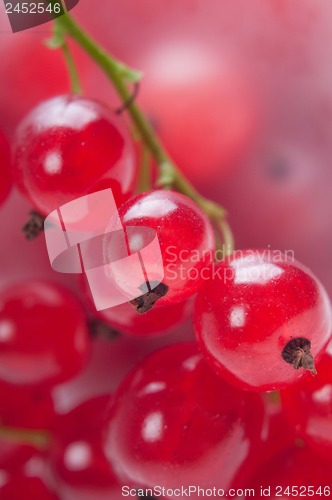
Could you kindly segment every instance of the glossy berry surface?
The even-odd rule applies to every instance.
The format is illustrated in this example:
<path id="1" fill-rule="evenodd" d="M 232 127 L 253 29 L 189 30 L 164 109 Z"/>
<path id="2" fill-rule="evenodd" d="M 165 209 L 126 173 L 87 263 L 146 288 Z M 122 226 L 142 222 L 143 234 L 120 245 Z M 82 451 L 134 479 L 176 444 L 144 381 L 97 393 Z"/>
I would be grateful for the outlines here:
<path id="1" fill-rule="evenodd" d="M 25 464 L 34 454 L 37 450 L 31 445 L 23 444 L 19 442 L 4 438 L 0 438 L 0 470 L 13 471 L 17 470 Z"/>
<path id="2" fill-rule="evenodd" d="M 298 436 L 302 438 L 308 446 L 314 449 L 317 453 L 326 457 L 330 458 L 332 454 L 332 436 L 331 429 L 332 407 L 332 355 L 330 347 L 323 355 L 320 360 L 317 367 L 318 375 L 313 378 L 309 378 L 302 382 L 302 381 L 292 387 L 281 392 L 282 401 L 284 412 L 295 429 Z"/>
<path id="3" fill-rule="evenodd" d="M 38 500 L 59 500 L 59 497 L 50 489 L 46 485 L 43 480 L 38 477 L 31 477 L 22 473 L 18 473 L 3 480 L 0 487 L 0 498 L 3 500 L 18 500 L 24 498 Z"/>
<path id="4" fill-rule="evenodd" d="M 0 423 L 5 426 L 29 429 L 49 429 L 53 422 L 55 414 L 54 403 L 50 391 L 42 391 L 37 388 L 19 387 L 1 383 L 0 386 Z"/>
<path id="5" fill-rule="evenodd" d="M 224 378 L 242 388 L 261 391 L 279 389 L 297 381 L 305 374 L 304 364 L 314 373 L 313 359 L 324 349 L 331 335 L 331 305 L 324 288 L 309 270 L 294 260 L 279 252 L 274 253 L 269 250 L 246 250 L 237 252 L 224 261 L 215 265 L 211 279 L 199 293 L 196 305 L 194 322 L 198 339 L 205 355 Z"/>
<path id="6" fill-rule="evenodd" d="M 172 304 L 183 301 L 196 293 L 206 276 L 204 272 L 214 257 L 215 241 L 213 230 L 208 218 L 194 202 L 182 194 L 171 191 L 157 190 L 140 194 L 130 200 L 119 208 L 119 214 L 124 227 L 149 227 L 156 231 L 159 241 L 164 270 L 164 277 L 163 282 L 168 288 L 166 295 L 158 300 L 159 305 Z M 128 236 L 129 249 L 134 252 L 143 247 L 145 237 L 143 231 L 139 240 L 140 233 L 134 233 L 134 237 Z M 108 255 L 108 239 L 106 236 L 104 244 L 104 253 Z M 154 255 L 151 261 L 153 266 Z"/>
<path id="7" fill-rule="evenodd" d="M 262 409 L 261 400 L 258 395 L 239 391 L 218 377 L 203 359 L 195 342 L 172 345 L 155 352 L 134 369 L 124 380 L 115 396 L 114 408 L 108 431 L 106 453 L 122 479 L 149 486 L 158 485 L 169 487 L 192 484 L 193 479 L 202 487 L 212 485 L 226 488 L 231 484 L 239 470 L 244 474 L 244 470 L 250 461 L 250 454 L 258 439 L 262 424 Z M 256 415 L 254 419 L 249 417 L 249 413 Z"/>
<path id="8" fill-rule="evenodd" d="M 50 282 L 38 281 L 30 281 L 17 284 L 1 293 L 0 298 L 0 337 L 1 341 L 0 362 L 0 380 L 9 383 L 23 386 L 44 385 L 53 385 L 71 378 L 85 365 L 90 349 L 90 344 L 85 314 L 79 301 L 66 289 Z"/>
<path id="9" fill-rule="evenodd" d="M 72 95 L 65 95 L 45 101 L 31 111 L 23 120 L 18 127 L 14 144 L 14 174 L 17 185 L 28 198 L 35 208 L 45 215 L 63 204 L 86 194 L 108 188 L 112 189 L 116 201 L 119 205 L 133 193 L 136 177 L 136 158 L 131 140 L 120 118 L 115 113 L 99 102 Z"/>
<path id="10" fill-rule="evenodd" d="M 59 417 L 53 429 L 53 443 L 50 451 L 51 465 L 57 480 L 62 481 L 78 491 L 87 489 L 94 491 L 109 490 L 115 492 L 119 487 L 115 474 L 105 455 L 103 447 L 104 439 L 104 432 L 109 421 L 112 408 L 112 396 L 107 395 L 95 397 L 78 406 L 68 413 Z"/>
<path id="11" fill-rule="evenodd" d="M 4 135 L 0 132 L 0 176 L 1 180 L 0 185 L 0 204 L 5 200 L 9 193 L 11 186 L 11 175 L 10 156 L 10 152 L 9 145 Z"/>
<path id="12" fill-rule="evenodd" d="M 309 497 L 316 499 L 330 497 L 332 485 L 331 476 L 331 463 L 320 459 L 308 449 L 291 447 L 285 450 L 263 466 L 258 472 L 251 482 L 250 486 L 255 492 L 255 496 L 263 496 L 261 493 L 261 487 L 267 493 L 270 487 L 270 494 L 265 496 L 274 499 L 285 499 L 292 498 L 296 496 Z M 249 495 L 244 498 L 251 498 Z"/>
<path id="13" fill-rule="evenodd" d="M 180 324 L 192 313 L 193 307 L 193 299 L 179 303 L 161 306 L 157 302 L 146 314 L 138 314 L 132 304 L 127 303 L 101 310 L 96 312 L 90 290 L 86 281 L 81 280 L 80 284 L 82 288 L 87 305 L 94 317 L 99 319 L 116 332 L 122 333 L 138 337 L 149 337 L 164 332 L 173 327 Z"/>
<path id="14" fill-rule="evenodd" d="M 162 306 L 160 306 L 156 303 L 153 308 L 144 314 L 138 314 L 134 307 L 129 303 L 122 304 L 118 306 L 99 311 L 98 316 L 108 325 L 118 331 L 131 335 L 141 337 L 148 337 L 165 331 L 179 324 L 188 317 L 192 310 L 193 304 L 186 301 L 184 302 Z"/>

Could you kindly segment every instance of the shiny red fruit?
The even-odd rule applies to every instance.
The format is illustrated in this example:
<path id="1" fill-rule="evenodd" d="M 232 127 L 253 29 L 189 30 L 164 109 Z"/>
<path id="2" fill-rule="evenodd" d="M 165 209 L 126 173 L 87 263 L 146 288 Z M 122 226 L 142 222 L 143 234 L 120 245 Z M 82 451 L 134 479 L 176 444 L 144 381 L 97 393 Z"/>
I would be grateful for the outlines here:
<path id="1" fill-rule="evenodd" d="M 42 429 L 49 429 L 53 423 L 55 412 L 53 399 L 49 391 L 42 391 L 37 388 L 19 387 L 1 383 L 0 386 L 0 423 L 5 426 L 19 428 L 35 430 Z"/>
<path id="2" fill-rule="evenodd" d="M 3 431 L 0 437 L 0 469 L 8 471 L 15 472 L 34 455 L 40 452 L 38 445 L 20 438 L 19 434 L 20 430 L 38 432 L 42 430 L 46 431 L 50 430 L 53 424 L 55 416 L 55 410 L 52 397 L 49 391 L 42 391 L 34 389 L 22 388 L 15 387 L 1 383 L 0 386 L 0 425 Z M 18 435 L 16 431 L 18 428 Z"/>
<path id="3" fill-rule="evenodd" d="M 105 324 L 115 331 L 137 337 L 150 337 L 166 331 L 173 327 L 179 325 L 192 313 L 193 307 L 193 299 L 172 305 L 159 306 L 157 302 L 146 314 L 138 314 L 136 310 L 131 303 L 126 303 L 98 311 L 96 311 L 90 291 L 87 282 L 81 280 L 81 285 L 87 304 L 95 319 L 99 318 Z"/>
<path id="4" fill-rule="evenodd" d="M 195 327 L 201 347 L 206 357 L 221 375 L 230 382 L 244 389 L 263 391 L 279 389 L 299 380 L 305 374 L 304 367 L 315 373 L 313 358 L 320 354 L 326 345 L 331 335 L 331 305 L 323 286 L 307 268 L 297 262 L 291 256 L 269 250 L 239 250 L 227 259 L 216 264 L 212 271 L 211 278 L 199 293 L 195 309 Z"/>
<path id="5" fill-rule="evenodd" d="M 82 307 L 78 300 L 66 289 L 53 283 L 36 280 L 17 284 L 3 291 L 0 295 L 0 339 L 1 343 L 0 358 L 0 381 L 21 386 L 54 385 L 72 377 L 80 371 L 86 362 L 90 348 L 89 334 L 85 315 Z"/>
<path id="6" fill-rule="evenodd" d="M 11 178 L 10 151 L 9 146 L 7 141 L 4 135 L 0 132 L 0 174 L 1 178 L 0 187 L 0 204 L 3 202 L 9 193 L 11 186 Z"/>
<path id="7" fill-rule="evenodd" d="M 229 54 L 225 46 L 216 51 L 213 43 L 206 43 L 194 33 L 184 38 L 182 33 L 176 38 L 170 37 L 152 45 L 144 56 L 143 63 L 148 70 L 146 82 L 142 87 L 141 101 L 146 114 L 150 116 L 158 134 L 176 163 L 189 179 L 199 187 L 202 183 L 207 184 L 216 178 L 221 179 L 227 169 L 234 167 L 242 160 L 257 126 L 257 112 L 245 75 L 235 66 L 240 65 L 235 54 Z"/>
<path id="8" fill-rule="evenodd" d="M 153 308 L 144 314 L 138 314 L 134 307 L 129 303 L 122 304 L 113 308 L 110 308 L 99 311 L 98 314 L 102 321 L 117 331 L 138 337 L 149 337 L 166 331 L 184 321 L 190 314 L 193 308 L 192 302 L 187 301 L 171 305 L 160 306 L 156 303 Z"/>
<path id="9" fill-rule="evenodd" d="M 136 159 L 132 142 L 121 118 L 104 105 L 96 101 L 73 95 L 65 95 L 45 101 L 31 111 L 19 125 L 14 143 L 14 174 L 17 185 L 38 211 L 46 215 L 63 204 L 86 194 L 107 188 L 112 188 L 116 202 L 120 204 L 131 196 L 134 190 L 137 171 Z"/>
<path id="10" fill-rule="evenodd" d="M 115 396 L 114 408 L 107 435 L 106 453 L 122 480 L 152 487 L 156 485 L 172 488 L 196 484 L 203 488 L 214 486 L 227 489 L 238 474 L 245 476 L 245 471 L 252 460 L 251 454 L 258 441 L 262 425 L 263 411 L 260 397 L 255 394 L 242 392 L 227 384 L 215 374 L 201 356 L 196 343 L 191 342 L 172 345 L 155 352 L 134 369 L 123 382 Z"/>
<path id="11" fill-rule="evenodd" d="M 281 392 L 282 403 L 285 415 L 289 418 L 290 422 L 294 427 L 298 435 L 312 448 L 319 454 L 324 456 L 329 460 L 332 455 L 332 366 L 332 354 L 331 350 L 327 350 L 323 355 L 317 367 L 318 375 L 313 378 L 309 378 L 302 382 L 302 381 L 292 387 Z"/>
<path id="12" fill-rule="evenodd" d="M 109 421 L 112 408 L 112 397 L 108 395 L 94 397 L 80 405 L 67 414 L 60 416 L 55 425 L 53 431 L 54 440 L 50 452 L 51 464 L 57 480 L 64 482 L 78 492 L 86 490 L 98 492 L 105 490 L 110 491 L 119 489 L 119 484 L 112 468 L 105 455 L 103 447 L 104 439 L 104 432 Z"/>
<path id="13" fill-rule="evenodd" d="M 168 287 L 167 294 L 158 300 L 159 305 L 173 304 L 184 301 L 197 292 L 206 277 L 209 265 L 213 261 L 215 248 L 215 239 L 213 229 L 210 222 L 205 214 L 192 200 L 177 192 L 161 190 L 156 190 L 137 195 L 119 208 L 119 214 L 124 227 L 149 227 L 156 231 L 159 241 L 164 270 L 163 284 Z M 129 247 L 132 252 L 136 252 L 144 246 L 145 236 L 143 228 L 141 232 L 135 231 L 133 236 L 127 230 Z M 111 249 L 107 235 L 104 241 L 104 254 L 108 255 Z M 151 261 L 146 262 L 148 269 L 154 265 L 155 256 L 152 256 Z"/>
<path id="14" fill-rule="evenodd" d="M 36 449 L 33 445 L 23 444 L 18 441 L 14 440 L 9 437 L 9 439 L 5 437 L 4 438 L 0 437 L 0 470 L 15 471 L 23 465 L 36 453 Z"/>
<path id="15" fill-rule="evenodd" d="M 59 500 L 59 497 L 47 487 L 43 480 L 38 477 L 31 477 L 22 473 L 18 473 L 5 479 L 1 482 L 0 491 L 0 496 L 1 500 L 19 500 L 23 499 L 44 500 Z"/>
<path id="16" fill-rule="evenodd" d="M 254 494 L 248 492 L 245 498 L 260 497 L 268 497 L 272 499 L 285 499 L 292 498 L 296 496 L 301 497 L 320 499 L 330 497 L 332 488 L 332 483 L 331 474 L 332 470 L 330 461 L 325 461 L 319 458 L 309 450 L 305 448 L 297 448 L 293 447 L 285 450 L 272 460 L 266 463 L 253 479 L 250 484 L 250 489 L 254 489 Z"/>

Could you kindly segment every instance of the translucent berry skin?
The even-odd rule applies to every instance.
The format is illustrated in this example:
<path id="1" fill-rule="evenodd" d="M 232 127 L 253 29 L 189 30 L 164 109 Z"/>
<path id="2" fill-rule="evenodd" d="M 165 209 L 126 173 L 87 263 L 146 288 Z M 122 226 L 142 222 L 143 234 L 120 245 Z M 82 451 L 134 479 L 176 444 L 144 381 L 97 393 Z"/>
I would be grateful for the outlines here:
<path id="1" fill-rule="evenodd" d="M 0 421 L 2 425 L 10 427 L 29 429 L 33 430 L 44 429 L 50 429 L 53 424 L 55 416 L 54 402 L 49 391 L 41 391 L 35 388 L 24 388 L 1 383 L 0 386 Z"/>
<path id="2" fill-rule="evenodd" d="M 109 420 L 112 407 L 112 398 L 109 394 L 90 399 L 68 413 L 59 417 L 53 429 L 54 440 L 50 452 L 50 461 L 57 481 L 60 480 L 76 490 L 86 490 L 99 492 L 103 490 L 117 491 L 119 484 L 115 474 L 105 455 L 103 447 L 104 439 L 104 432 Z"/>
<path id="3" fill-rule="evenodd" d="M 79 372 L 86 362 L 90 349 L 90 342 L 85 313 L 80 303 L 68 290 L 54 283 L 35 280 L 18 284 L 0 293 L 0 335 L 1 341 L 0 364 L 0 380 L 10 384 L 15 384 L 21 386 L 51 386 L 69 379 Z"/>
<path id="4" fill-rule="evenodd" d="M 170 488 L 194 484 L 193 480 L 202 487 L 215 486 L 228 488 L 237 474 L 245 475 L 244 471 L 251 460 L 250 455 L 256 444 L 262 427 L 263 411 L 260 396 L 250 393 L 244 393 L 229 385 L 219 378 L 202 358 L 196 343 L 191 342 L 171 345 L 152 354 L 133 370 L 124 380 L 115 396 L 114 408 L 107 435 L 106 453 L 122 480 L 148 486 L 159 485 Z"/>
<path id="5" fill-rule="evenodd" d="M 117 332 L 136 337 L 151 337 L 163 333 L 171 328 L 181 324 L 193 312 L 193 299 L 172 305 L 161 306 L 157 303 L 146 314 L 138 314 L 133 305 L 129 303 L 125 303 L 118 306 L 96 311 L 88 284 L 85 278 L 79 280 L 79 284 L 82 290 L 85 301 L 94 318 L 98 318 L 104 323 Z"/>
<path id="6" fill-rule="evenodd" d="M 285 450 L 263 466 L 251 481 L 250 485 L 245 485 L 255 490 L 255 497 L 262 496 L 260 493 L 261 487 L 267 492 L 266 488 L 270 488 L 270 495 L 265 495 L 272 499 L 284 499 L 304 496 L 316 499 L 330 497 L 332 487 L 331 484 L 331 466 L 330 461 L 324 461 L 306 448 L 297 448 L 293 447 Z M 253 498 L 249 495 L 244 498 Z M 296 488 L 298 492 L 296 495 Z"/>
<path id="7" fill-rule="evenodd" d="M 6 428 L 19 429 L 25 429 L 29 431 L 40 431 L 40 429 L 47 430 L 51 429 L 55 418 L 55 412 L 53 400 L 49 391 L 42 391 L 34 389 L 20 388 L 1 383 L 0 386 L 0 425 Z M 16 439 L 7 439 L 6 434 L 0 437 L 0 470 L 15 472 L 29 460 L 34 455 L 40 452 L 33 444 L 29 444 Z"/>
<path id="8" fill-rule="evenodd" d="M 96 101 L 73 95 L 64 95 L 45 101 L 31 111 L 19 125 L 14 143 L 13 163 L 15 180 L 18 186 L 38 211 L 45 215 L 63 204 L 86 194 L 107 188 L 112 188 L 116 203 L 120 204 L 131 196 L 134 190 L 137 172 L 136 157 L 130 137 L 120 118 L 104 105 Z"/>
<path id="9" fill-rule="evenodd" d="M 199 293 L 195 306 L 194 323 L 198 339 L 204 354 L 222 377 L 241 388 L 259 391 L 266 391 L 284 388 L 300 379 L 307 372 L 302 368 L 296 369 L 282 358 L 282 351 L 288 342 L 297 338 L 306 338 L 311 344 L 311 352 L 314 358 L 324 349 L 331 335 L 331 306 L 324 288 L 308 269 L 284 254 L 267 250 L 245 250 L 236 252 L 230 257 L 215 265 L 210 279 Z"/>
<path id="10" fill-rule="evenodd" d="M 43 480 L 38 477 L 31 477 L 21 473 L 17 473 L 12 476 L 8 476 L 8 481 L 4 480 L 0 487 L 0 498 L 3 500 L 10 500 L 27 498 L 37 500 L 59 500 L 59 497 L 47 487 Z"/>
<path id="11" fill-rule="evenodd" d="M 186 319 L 192 311 L 193 303 L 182 302 L 171 305 L 160 306 L 156 303 L 153 308 L 144 314 L 139 314 L 129 302 L 115 307 L 99 311 L 98 315 L 102 321 L 119 332 L 138 337 L 149 337 L 162 333 L 179 324 Z"/>
<path id="12" fill-rule="evenodd" d="M 329 345 L 328 350 L 323 354 L 318 364 L 317 369 L 318 373 L 316 377 L 309 378 L 281 392 L 282 403 L 284 412 L 295 429 L 298 436 L 302 438 L 310 448 L 314 449 L 319 454 L 331 460 L 332 452 L 332 436 L 331 429 L 332 407 L 332 352 Z"/>
<path id="13" fill-rule="evenodd" d="M 1 180 L 0 185 L 0 204 L 5 200 L 8 195 L 10 191 L 11 185 L 11 173 L 10 156 L 10 152 L 9 145 L 4 135 L 0 132 L 0 176 Z"/>
<path id="14" fill-rule="evenodd" d="M 197 292 L 206 277 L 209 264 L 213 261 L 215 248 L 215 239 L 213 229 L 210 222 L 205 214 L 192 200 L 177 192 L 161 190 L 157 190 L 140 194 L 123 205 L 119 209 L 119 213 L 124 226 L 146 226 L 155 230 L 159 240 L 165 273 L 163 283 L 170 288 L 165 296 L 158 300 L 159 305 L 172 304 L 186 300 Z M 129 245 L 132 251 L 137 251 L 137 243 L 129 238 Z M 105 243 L 107 254 L 107 237 Z"/>

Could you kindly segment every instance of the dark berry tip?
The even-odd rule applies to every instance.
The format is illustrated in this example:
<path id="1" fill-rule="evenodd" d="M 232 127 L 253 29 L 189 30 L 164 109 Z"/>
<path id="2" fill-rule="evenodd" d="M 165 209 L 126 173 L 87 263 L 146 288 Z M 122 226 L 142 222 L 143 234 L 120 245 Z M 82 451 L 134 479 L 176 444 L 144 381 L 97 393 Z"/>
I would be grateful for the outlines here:
<path id="1" fill-rule="evenodd" d="M 119 336 L 120 334 L 119 332 L 102 321 L 96 318 L 93 318 L 89 320 L 89 328 L 90 334 L 92 338 L 102 338 L 108 340 L 113 340 Z"/>
<path id="2" fill-rule="evenodd" d="M 294 369 L 302 368 L 309 371 L 316 376 L 317 372 L 315 368 L 314 359 L 310 351 L 311 343 L 308 339 L 300 337 L 291 340 L 287 343 L 282 352 L 282 357 L 284 360 L 286 362 L 293 365 Z"/>
<path id="3" fill-rule="evenodd" d="M 28 221 L 22 228 L 23 233 L 24 233 L 27 240 L 32 240 L 36 238 L 42 233 L 44 229 L 44 225 L 45 217 L 39 213 L 33 210 L 29 212 L 30 218 Z"/>
<path id="4" fill-rule="evenodd" d="M 131 301 L 130 302 L 139 314 L 143 314 L 150 310 L 159 299 L 166 295 L 168 291 L 168 286 L 163 283 L 159 283 L 156 287 L 152 288 L 153 287 L 153 283 L 146 282 L 143 286 L 145 290 L 147 285 L 149 291 L 139 297 L 136 298 Z"/>

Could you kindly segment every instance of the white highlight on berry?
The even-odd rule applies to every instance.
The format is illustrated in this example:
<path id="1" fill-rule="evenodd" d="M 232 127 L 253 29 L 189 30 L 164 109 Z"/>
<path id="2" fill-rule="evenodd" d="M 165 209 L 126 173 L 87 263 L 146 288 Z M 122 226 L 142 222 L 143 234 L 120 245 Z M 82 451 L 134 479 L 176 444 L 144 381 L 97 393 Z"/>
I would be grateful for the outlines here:
<path id="1" fill-rule="evenodd" d="M 68 127 L 79 130 L 83 128 L 98 118 L 96 112 L 93 107 L 89 108 L 86 105 L 83 113 L 81 104 L 74 99 L 69 98 L 64 100 L 62 96 L 53 98 L 54 105 L 50 107 L 47 101 L 39 106 L 34 113 L 35 120 L 38 123 L 41 130 L 49 128 L 50 126 L 55 127 Z M 46 105 L 48 112 L 46 116 L 44 111 Z"/>
<path id="2" fill-rule="evenodd" d="M 59 153 L 57 152 L 52 152 L 48 153 L 44 160 L 44 169 L 47 173 L 52 175 L 61 173 L 62 168 L 63 164 L 62 159 Z"/>
<path id="3" fill-rule="evenodd" d="M 240 306 L 236 306 L 231 309 L 230 316 L 229 315 L 230 326 L 235 328 L 244 326 L 245 322 L 245 309 Z"/>
<path id="4" fill-rule="evenodd" d="M 140 217 L 145 217 L 147 213 L 153 213 L 155 218 L 164 217 L 177 209 L 176 204 L 169 200 L 162 200 L 154 199 L 151 197 L 147 197 L 141 205 L 137 204 L 133 207 L 128 209 L 124 221 L 129 220 L 133 217 L 137 218 Z"/>
<path id="5" fill-rule="evenodd" d="M 247 258 L 239 259 L 231 263 L 231 267 L 233 268 L 234 276 L 234 282 L 237 284 L 247 284 L 254 283 L 265 284 L 281 275 L 284 272 L 283 269 L 272 263 L 264 262 L 259 263 L 251 261 L 251 257 Z M 249 263 L 252 262 L 252 265 Z"/>
<path id="6" fill-rule="evenodd" d="M 144 241 L 142 235 L 138 233 L 134 233 L 130 238 L 129 243 L 130 251 L 133 252 L 137 252 L 141 250 L 144 246 Z"/>
<path id="7" fill-rule="evenodd" d="M 82 441 L 78 441 L 70 444 L 67 448 L 64 455 L 64 463 L 68 469 L 74 471 L 78 471 L 87 468 L 92 459 L 92 455 L 91 450 L 89 446 L 86 442 Z"/>
<path id="8" fill-rule="evenodd" d="M 164 426 L 163 415 L 161 412 L 154 412 L 147 416 L 143 422 L 142 433 L 143 438 L 148 442 L 155 442 L 161 439 L 163 431 Z"/>
<path id="9" fill-rule="evenodd" d="M 330 384 L 326 384 L 321 388 L 313 393 L 313 399 L 315 402 L 325 404 L 330 402 L 332 398 L 332 385 Z"/>
<path id="10" fill-rule="evenodd" d="M 148 384 L 140 394 L 143 395 L 156 393 L 166 389 L 166 385 L 165 382 L 152 382 Z"/>
<path id="11" fill-rule="evenodd" d="M 15 326 L 13 322 L 9 320 L 4 320 L 0 321 L 0 342 L 6 342 L 10 340 L 14 337 L 15 333 Z"/>
<path id="12" fill-rule="evenodd" d="M 4 486 L 8 481 L 9 477 L 7 473 L 2 470 L 0 470 L 0 487 Z"/>
<path id="13" fill-rule="evenodd" d="M 186 370 L 191 371 L 195 370 L 195 369 L 201 358 L 201 356 L 199 355 L 195 355 L 185 360 L 182 365 Z"/>

